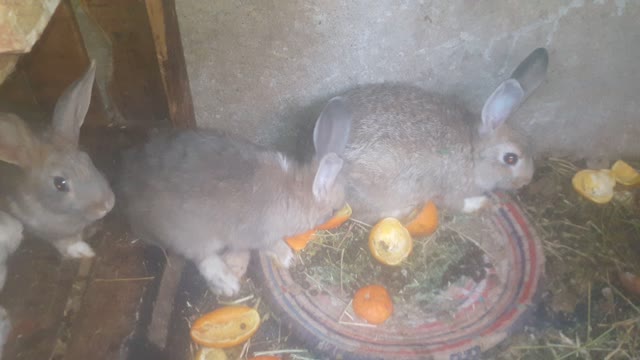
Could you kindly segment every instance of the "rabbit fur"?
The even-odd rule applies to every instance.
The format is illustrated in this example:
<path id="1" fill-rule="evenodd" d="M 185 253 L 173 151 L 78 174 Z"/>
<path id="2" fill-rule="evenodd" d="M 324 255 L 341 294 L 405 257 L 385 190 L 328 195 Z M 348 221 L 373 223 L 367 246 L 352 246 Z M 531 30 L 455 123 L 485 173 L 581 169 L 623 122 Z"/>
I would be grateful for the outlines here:
<path id="1" fill-rule="evenodd" d="M 544 48 L 538 48 L 520 63 L 509 79 L 500 84 L 486 101 L 479 117 L 473 114 L 450 98 L 408 84 L 376 84 L 359 87 L 341 96 L 352 112 L 352 129 L 350 139 L 343 155 L 347 180 L 347 200 L 352 208 L 354 218 L 371 223 L 385 217 L 404 217 L 431 199 L 437 205 L 454 211 L 473 212 L 483 207 L 488 200 L 483 193 L 496 189 L 515 190 L 529 183 L 533 175 L 533 161 L 526 138 L 512 130 L 505 121 L 544 79 L 548 63 L 548 54 Z"/>
<path id="2" fill-rule="evenodd" d="M 124 155 L 122 172 L 116 190 L 121 205 L 134 233 L 144 239 L 163 245 L 195 263 L 214 292 L 230 296 L 236 294 L 240 289 L 239 279 L 245 271 L 251 249 L 263 251 L 277 258 L 281 265 L 289 267 L 294 255 L 282 238 L 302 233 L 327 220 L 338 209 L 344 205 L 344 182 L 340 174 L 343 162 L 339 156 L 347 141 L 350 129 L 350 114 L 340 98 L 336 98 L 326 105 L 315 125 L 314 140 L 317 157 L 309 164 L 300 164 L 285 154 L 257 145 L 241 138 L 211 129 L 189 129 L 157 134 L 147 143 L 129 150 Z"/>
<path id="3" fill-rule="evenodd" d="M 24 227 L 24 231 L 52 243 L 62 255 L 73 258 L 90 257 L 95 253 L 83 239 L 83 231 L 85 227 L 107 214 L 114 205 L 115 197 L 106 179 L 95 167 L 87 154 L 78 148 L 80 130 L 89 106 L 96 64 L 92 61 L 86 73 L 67 88 L 56 103 L 51 127 L 41 134 L 35 135 L 24 121 L 14 114 L 0 113 L 0 161 L 4 162 L 0 179 L 0 209 L 18 220 Z"/>

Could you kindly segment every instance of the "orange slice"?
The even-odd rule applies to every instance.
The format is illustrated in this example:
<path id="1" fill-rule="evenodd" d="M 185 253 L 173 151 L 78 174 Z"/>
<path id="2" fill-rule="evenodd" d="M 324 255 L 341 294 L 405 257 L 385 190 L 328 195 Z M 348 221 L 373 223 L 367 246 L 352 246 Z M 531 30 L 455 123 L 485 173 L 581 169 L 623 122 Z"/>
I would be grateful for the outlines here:
<path id="1" fill-rule="evenodd" d="M 610 170 L 588 170 L 582 170 L 575 174 L 572 180 L 572 184 L 575 190 L 583 196 L 592 201 L 599 204 L 603 204 L 609 202 L 613 196 L 613 192 L 616 182 L 615 178 Z"/>
<path id="2" fill-rule="evenodd" d="M 378 325 L 383 323 L 390 317 L 393 312 L 393 305 L 392 300 L 385 288 L 379 285 L 369 285 L 358 290 L 355 294 L 352 302 L 352 306 L 356 315 L 365 320 L 369 323 Z"/>
<path id="3" fill-rule="evenodd" d="M 629 186 L 640 184 L 640 174 L 632 167 L 622 160 L 617 160 L 614 164 L 611 169 L 613 175 L 618 183 Z"/>
<path id="4" fill-rule="evenodd" d="M 369 247 L 372 254 L 377 260 L 386 265 L 398 265 L 411 253 L 413 245 L 413 240 L 408 230 L 397 219 L 389 217 L 382 220 L 375 225 L 372 229 L 369 236 Z"/>
<path id="5" fill-rule="evenodd" d="M 305 248 L 309 242 L 313 239 L 317 230 L 327 230 L 334 229 L 340 226 L 349 219 L 352 213 L 351 207 L 346 203 L 343 208 L 336 212 L 333 217 L 326 222 L 316 228 L 300 234 L 285 238 L 285 240 L 290 247 L 295 251 L 299 251 Z"/>
<path id="6" fill-rule="evenodd" d="M 414 216 L 410 222 L 405 226 L 411 235 L 416 237 L 421 236 L 426 236 L 432 234 L 437 229 L 439 221 L 437 208 L 433 202 L 429 201 L 426 204 L 418 214 Z"/>
<path id="7" fill-rule="evenodd" d="M 295 251 L 299 251 L 305 248 L 310 241 L 314 238 L 316 231 L 314 230 L 310 230 L 306 232 L 298 235 L 290 237 L 285 238 L 285 240 L 290 247 Z"/>
<path id="8" fill-rule="evenodd" d="M 329 230 L 334 229 L 340 226 L 350 218 L 352 214 L 352 210 L 348 203 L 343 208 L 336 212 L 332 218 L 320 226 L 316 227 L 317 230 Z"/>
<path id="9" fill-rule="evenodd" d="M 228 358 L 223 350 L 215 348 L 201 348 L 196 354 L 194 358 L 194 360 L 228 360 Z"/>
<path id="10" fill-rule="evenodd" d="M 258 330 L 260 323 L 260 317 L 258 312 L 253 308 L 246 306 L 225 306 L 207 314 L 197 319 L 192 325 L 190 334 L 193 341 L 198 344 L 203 346 L 217 348 L 225 348 L 234 346 L 244 342 L 250 338 Z"/>

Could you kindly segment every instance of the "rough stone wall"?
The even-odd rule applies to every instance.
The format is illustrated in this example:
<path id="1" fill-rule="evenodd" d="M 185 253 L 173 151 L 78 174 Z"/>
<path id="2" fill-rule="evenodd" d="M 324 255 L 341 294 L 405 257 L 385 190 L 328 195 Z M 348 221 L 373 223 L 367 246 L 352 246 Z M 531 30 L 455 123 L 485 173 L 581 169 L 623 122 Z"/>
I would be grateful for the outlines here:
<path id="1" fill-rule="evenodd" d="M 200 126 L 225 128 L 263 143 L 294 144 L 301 122 L 310 122 L 328 98 L 358 84 L 387 81 L 406 81 L 444 93 L 457 95 L 473 110 L 479 111 L 486 97 L 530 51 L 539 46 L 546 46 L 550 53 L 549 78 L 511 120 L 529 133 L 537 151 L 548 154 L 596 157 L 640 156 L 640 31 L 640 0 L 543 0 L 539 1 L 495 0 L 479 1 L 461 0 L 445 1 L 413 0 L 287 0 L 233 1 L 177 0 L 177 8 L 197 118 Z"/>

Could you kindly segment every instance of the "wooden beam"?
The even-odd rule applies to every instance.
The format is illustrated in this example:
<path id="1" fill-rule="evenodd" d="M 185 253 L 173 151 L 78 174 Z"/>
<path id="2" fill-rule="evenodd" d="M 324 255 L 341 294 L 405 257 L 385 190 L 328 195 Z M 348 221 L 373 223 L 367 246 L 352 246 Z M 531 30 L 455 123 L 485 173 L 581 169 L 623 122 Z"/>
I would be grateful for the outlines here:
<path id="1" fill-rule="evenodd" d="M 148 15 L 155 46 L 157 59 L 169 110 L 169 121 L 176 127 L 195 127 L 196 123 L 185 60 L 183 50 L 174 0 L 145 0 Z"/>

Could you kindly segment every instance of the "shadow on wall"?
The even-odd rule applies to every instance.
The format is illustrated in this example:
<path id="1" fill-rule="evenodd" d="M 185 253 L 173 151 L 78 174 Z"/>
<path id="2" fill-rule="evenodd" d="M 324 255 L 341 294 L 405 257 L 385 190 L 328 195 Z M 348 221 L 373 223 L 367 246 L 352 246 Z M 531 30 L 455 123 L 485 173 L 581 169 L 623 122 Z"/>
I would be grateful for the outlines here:
<path id="1" fill-rule="evenodd" d="M 539 46 L 548 47 L 550 55 L 549 73 L 546 81 L 510 120 L 529 134 L 537 153 L 583 157 L 640 157 L 640 142 L 634 140 L 640 135 L 640 105 L 636 94 L 640 93 L 640 72 L 636 69 L 640 54 L 640 32 L 636 21 L 640 16 L 640 2 L 613 0 L 589 0 L 522 2 L 485 1 L 475 2 L 460 0 L 445 2 L 430 1 L 406 2 L 387 0 L 377 2 L 337 0 L 314 2 L 298 0 L 253 2 L 177 0 L 177 8 L 197 118 L 200 126 L 220 128 L 245 135 L 260 143 L 277 144 L 284 150 L 310 147 L 309 128 L 326 100 L 356 85 L 388 81 L 405 81 L 445 94 L 455 94 L 473 111 L 477 112 L 490 93 L 530 51 Z"/>

